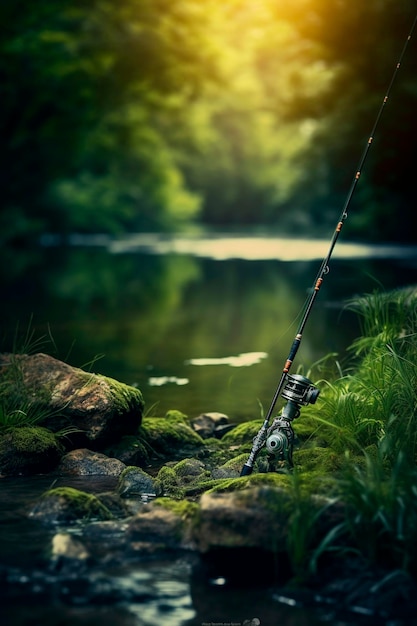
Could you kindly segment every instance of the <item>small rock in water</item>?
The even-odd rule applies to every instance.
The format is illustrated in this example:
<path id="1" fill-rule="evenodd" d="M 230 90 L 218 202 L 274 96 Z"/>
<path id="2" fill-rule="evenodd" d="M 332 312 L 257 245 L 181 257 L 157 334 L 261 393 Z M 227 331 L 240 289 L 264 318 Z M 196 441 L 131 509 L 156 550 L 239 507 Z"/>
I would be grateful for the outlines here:
<path id="1" fill-rule="evenodd" d="M 90 555 L 88 551 L 82 543 L 82 542 L 68 533 L 57 533 L 52 540 L 52 556 L 55 558 L 63 557 L 69 559 L 84 560 L 88 559 Z"/>

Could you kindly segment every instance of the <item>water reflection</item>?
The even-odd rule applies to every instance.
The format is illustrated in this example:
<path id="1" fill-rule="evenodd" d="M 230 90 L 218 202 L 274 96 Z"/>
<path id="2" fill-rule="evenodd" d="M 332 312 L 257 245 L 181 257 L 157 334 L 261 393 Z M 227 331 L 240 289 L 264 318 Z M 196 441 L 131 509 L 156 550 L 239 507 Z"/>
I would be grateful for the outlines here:
<path id="1" fill-rule="evenodd" d="M 265 406 L 269 404 L 299 321 L 299 315 L 318 270 L 317 261 L 311 259 L 313 249 L 300 242 L 290 243 L 298 258 L 307 256 L 310 260 L 279 261 L 236 258 L 217 260 L 225 245 L 224 239 L 210 247 L 212 258 L 207 258 L 209 241 L 193 240 L 193 254 L 158 254 L 158 241 L 173 247 L 176 241 L 155 238 L 146 242 L 128 241 L 114 253 L 114 244 L 88 247 L 49 247 L 28 253 L 18 252 L 16 264 L 9 256 L 10 274 L 3 271 L 2 286 L 3 301 L 8 304 L 0 310 L 4 340 L 2 350 L 12 349 L 16 323 L 24 330 L 31 316 L 36 334 L 54 338 L 44 349 L 76 366 L 86 367 L 142 388 L 149 414 L 162 414 L 174 407 L 190 415 L 206 411 L 225 412 L 237 421 L 259 417 L 259 401 Z M 346 299 L 381 286 L 386 289 L 414 283 L 416 279 L 416 262 L 408 248 L 400 258 L 335 259 L 325 280 L 304 335 L 294 368 L 302 364 L 306 371 L 329 352 L 338 352 L 343 362 L 345 348 L 358 333 L 357 319 L 343 309 Z M 229 238 L 229 258 L 258 251 L 258 258 L 270 253 L 265 239 L 253 240 L 249 249 L 246 240 Z M 266 240 L 276 248 L 281 240 Z M 346 248 L 340 247 L 341 255 L 346 254 Z"/>
<path id="2" fill-rule="evenodd" d="M 252 352 L 248 353 L 245 353 L 234 356 L 229 356 L 217 358 L 195 358 L 185 362 L 186 365 L 206 366 L 211 365 L 228 365 L 232 367 L 248 367 L 259 363 L 268 356 L 266 352 Z"/>
<path id="3" fill-rule="evenodd" d="M 170 236 L 158 234 L 136 234 L 109 243 L 109 250 L 116 254 L 130 252 L 149 252 L 160 255 L 177 254 L 201 257 L 222 261 L 233 259 L 252 260 L 301 261 L 321 260 L 326 256 L 329 248 L 329 240 L 313 239 L 295 239 L 272 237 L 234 236 L 217 234 L 206 237 L 199 236 L 193 237 Z M 393 258 L 416 257 L 417 251 L 416 246 L 382 245 L 359 243 L 348 243 L 341 241 L 332 253 L 332 259 Z"/>

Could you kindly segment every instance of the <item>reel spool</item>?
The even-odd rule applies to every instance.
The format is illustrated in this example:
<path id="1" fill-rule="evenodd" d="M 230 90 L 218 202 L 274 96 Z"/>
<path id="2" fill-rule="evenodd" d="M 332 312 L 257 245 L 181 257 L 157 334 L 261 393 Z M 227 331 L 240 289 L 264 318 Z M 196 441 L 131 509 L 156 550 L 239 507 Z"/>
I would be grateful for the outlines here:
<path id="1" fill-rule="evenodd" d="M 283 407 L 281 415 L 275 417 L 270 428 L 268 430 L 265 444 L 268 454 L 268 471 L 275 471 L 277 463 L 285 462 L 289 467 L 293 467 L 292 455 L 295 436 L 292 426 L 292 421 L 300 415 L 300 407 L 315 403 L 319 395 L 320 391 L 308 378 L 300 375 L 288 375 L 281 395 L 288 403 Z"/>

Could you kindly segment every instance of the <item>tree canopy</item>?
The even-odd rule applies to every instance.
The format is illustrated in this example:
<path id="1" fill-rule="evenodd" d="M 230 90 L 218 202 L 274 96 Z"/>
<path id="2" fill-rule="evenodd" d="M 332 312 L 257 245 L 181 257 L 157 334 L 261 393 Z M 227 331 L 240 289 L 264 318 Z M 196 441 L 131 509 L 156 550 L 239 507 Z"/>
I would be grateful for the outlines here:
<path id="1" fill-rule="evenodd" d="M 224 228 L 267 226 L 278 232 L 305 229 L 315 233 L 336 218 L 414 17 L 412 0 L 369 0 L 365 4 L 350 0 L 134 0 L 5 0 L 0 7 L 2 30 L 0 42 L 1 160 L 2 196 L 0 204 L 0 230 L 4 241 L 44 232 L 116 232 L 178 229 L 194 222 Z M 415 43 L 412 39 L 360 184 L 350 228 L 353 235 L 366 238 L 406 240 L 412 238 L 409 226 L 416 199 L 412 170 L 416 149 L 417 121 L 413 112 L 417 98 Z"/>

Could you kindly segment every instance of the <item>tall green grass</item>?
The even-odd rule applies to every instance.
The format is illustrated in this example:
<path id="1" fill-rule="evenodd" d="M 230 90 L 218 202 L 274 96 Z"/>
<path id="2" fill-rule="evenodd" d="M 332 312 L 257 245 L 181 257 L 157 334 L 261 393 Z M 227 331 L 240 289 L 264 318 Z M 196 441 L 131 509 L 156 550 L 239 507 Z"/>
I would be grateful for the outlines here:
<path id="1" fill-rule="evenodd" d="M 385 567 L 410 571 L 415 574 L 417 570 L 417 471 L 415 464 L 411 464 L 401 450 L 388 465 L 385 454 L 391 452 L 391 442 L 387 440 L 380 444 L 376 454 L 365 453 L 365 465 L 348 464 L 343 476 L 339 482 L 341 497 L 346 505 L 346 529 L 350 533 L 351 539 L 361 555 L 371 562 Z"/>
<path id="2" fill-rule="evenodd" d="M 333 382 L 322 381 L 320 412 L 313 415 L 322 438 L 337 452 L 345 455 L 346 464 L 335 480 L 340 498 L 346 505 L 345 527 L 353 547 L 358 553 L 371 562 L 417 573 L 417 303 L 417 290 L 410 289 L 385 293 L 373 293 L 350 302 L 349 307 L 359 315 L 362 334 L 349 349 L 350 361 L 348 370 Z"/>
<path id="3" fill-rule="evenodd" d="M 27 386 L 24 379 L 24 374 L 20 355 L 31 355 L 41 351 L 47 351 L 51 348 L 56 352 L 56 346 L 49 328 L 47 334 L 38 336 L 32 324 L 32 317 L 24 329 L 17 324 L 11 344 L 11 351 L 8 358 L 7 368 L 4 372 L 0 371 L 0 435 L 14 428 L 27 427 L 33 427 L 42 423 L 45 419 L 60 414 L 59 410 L 51 410 L 48 406 L 49 397 L 33 397 L 27 393 Z M 62 437 L 78 431 L 74 427 L 63 428 L 57 435 Z"/>
<path id="4" fill-rule="evenodd" d="M 338 452 L 346 450 L 357 453 L 371 446 L 377 446 L 384 437 L 389 436 L 392 443 L 390 455 L 393 460 L 399 451 L 415 460 L 417 449 L 417 290 L 406 290 L 390 293 L 375 293 L 358 299 L 348 305 L 358 314 L 362 328 L 362 335 L 350 347 L 350 371 L 331 383 L 323 380 L 320 413 L 314 416 L 329 444 Z"/>

